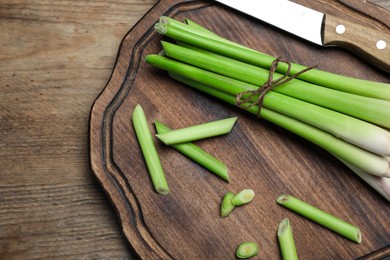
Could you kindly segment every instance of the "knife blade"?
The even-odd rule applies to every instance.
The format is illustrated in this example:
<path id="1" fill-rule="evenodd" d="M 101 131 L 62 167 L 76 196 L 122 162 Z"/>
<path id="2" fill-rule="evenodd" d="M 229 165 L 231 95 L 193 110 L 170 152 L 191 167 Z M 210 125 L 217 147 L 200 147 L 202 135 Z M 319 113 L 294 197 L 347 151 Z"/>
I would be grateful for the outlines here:
<path id="1" fill-rule="evenodd" d="M 382 31 L 360 24 L 354 23 L 344 18 L 338 17 L 330 14 L 326 14 L 309 8 L 288 0 L 264 0 L 260 1 L 250 0 L 214 0 L 243 13 L 244 13 L 283 30 L 321 46 L 339 46 L 353 52 L 358 56 L 362 58 L 385 71 L 390 72 L 390 29 L 386 32 Z"/>

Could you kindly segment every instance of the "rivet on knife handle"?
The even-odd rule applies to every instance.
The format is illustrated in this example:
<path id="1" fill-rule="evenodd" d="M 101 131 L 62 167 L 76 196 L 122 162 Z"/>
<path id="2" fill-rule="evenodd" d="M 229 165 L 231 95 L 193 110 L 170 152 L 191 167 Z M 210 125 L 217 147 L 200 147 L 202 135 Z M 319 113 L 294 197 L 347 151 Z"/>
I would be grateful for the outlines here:
<path id="1" fill-rule="evenodd" d="M 366 60 L 386 71 L 390 72 L 390 34 L 354 23 L 345 19 L 326 14 L 325 16 L 325 20 L 323 36 L 323 42 L 324 46 L 328 46 L 335 45 L 343 47 L 352 51 Z"/>

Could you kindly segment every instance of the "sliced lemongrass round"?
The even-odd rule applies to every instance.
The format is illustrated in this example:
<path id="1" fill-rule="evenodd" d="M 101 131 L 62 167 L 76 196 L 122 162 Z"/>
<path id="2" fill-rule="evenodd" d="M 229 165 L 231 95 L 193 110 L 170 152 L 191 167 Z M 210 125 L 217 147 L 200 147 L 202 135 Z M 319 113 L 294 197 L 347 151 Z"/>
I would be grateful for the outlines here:
<path id="1" fill-rule="evenodd" d="M 298 260 L 298 256 L 297 253 L 293 236 L 292 230 L 289 219 L 285 218 L 279 224 L 277 234 L 278 239 L 281 253 L 284 260 Z"/>
<path id="2" fill-rule="evenodd" d="M 236 256 L 241 259 L 245 259 L 253 257 L 257 255 L 259 251 L 259 245 L 253 242 L 242 242 L 237 248 L 236 252 Z"/>
<path id="3" fill-rule="evenodd" d="M 240 206 L 248 203 L 252 201 L 255 195 L 255 192 L 251 189 L 244 189 L 237 193 L 232 199 L 232 204 L 236 206 Z"/>
<path id="4" fill-rule="evenodd" d="M 233 199 L 234 195 L 232 192 L 227 192 L 224 196 L 221 203 L 220 214 L 222 218 L 226 217 L 234 210 L 235 206 L 232 202 L 232 197 Z"/>
<path id="5" fill-rule="evenodd" d="M 357 243 L 361 243 L 362 237 L 360 229 L 336 217 L 313 206 L 290 195 L 283 194 L 276 199 L 276 202 L 281 205 L 305 217 L 341 235 Z"/>
<path id="6" fill-rule="evenodd" d="M 188 143 L 184 143 L 172 145 L 172 147 L 186 156 L 199 164 L 212 172 L 227 182 L 229 182 L 228 170 L 225 164 L 191 142 L 186 142 Z M 169 127 L 160 122 L 155 119 L 155 124 L 157 133 L 164 133 L 172 131 Z"/>
<path id="7" fill-rule="evenodd" d="M 177 129 L 161 134 L 157 134 L 156 137 L 166 145 L 170 145 L 188 142 L 216 136 L 223 135 L 229 133 L 233 127 L 238 117 L 232 117 L 224 119 L 201 124 L 179 129 Z"/>
<path id="8" fill-rule="evenodd" d="M 137 105 L 133 112 L 132 116 L 132 120 L 134 128 L 146 165 L 154 187 L 157 192 L 163 195 L 169 194 L 169 189 L 162 166 L 155 146 L 153 140 L 151 133 L 149 129 L 145 115 L 141 106 Z"/>

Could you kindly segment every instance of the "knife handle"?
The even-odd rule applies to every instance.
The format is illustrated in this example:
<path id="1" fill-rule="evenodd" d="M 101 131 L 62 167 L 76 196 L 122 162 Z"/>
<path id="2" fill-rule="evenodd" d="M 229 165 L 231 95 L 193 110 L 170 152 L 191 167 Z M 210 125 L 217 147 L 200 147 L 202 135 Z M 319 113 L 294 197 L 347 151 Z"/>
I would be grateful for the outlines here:
<path id="1" fill-rule="evenodd" d="M 390 73 L 390 35 L 378 30 L 373 29 L 356 23 L 351 22 L 345 19 L 326 14 L 324 23 L 323 42 L 324 46 L 330 46 L 334 45 L 342 47 L 352 51 L 374 65 Z"/>

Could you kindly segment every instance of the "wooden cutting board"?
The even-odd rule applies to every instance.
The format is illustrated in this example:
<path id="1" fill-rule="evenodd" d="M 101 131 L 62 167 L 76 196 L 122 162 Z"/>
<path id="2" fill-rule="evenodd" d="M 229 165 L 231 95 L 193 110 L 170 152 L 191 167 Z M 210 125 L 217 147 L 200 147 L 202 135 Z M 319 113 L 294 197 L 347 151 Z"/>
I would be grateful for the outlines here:
<path id="1" fill-rule="evenodd" d="M 372 253 L 370 260 L 390 254 L 390 204 L 346 167 L 328 153 L 287 131 L 210 97 L 190 89 L 170 79 L 165 72 L 153 68 L 144 62 L 145 55 L 159 52 L 161 36 L 154 31 L 153 26 L 160 16 L 165 15 L 181 20 L 188 18 L 227 38 L 263 52 L 309 66 L 316 65 L 321 69 L 350 76 L 385 82 L 390 82 L 390 76 L 366 63 L 358 57 L 343 49 L 318 47 L 230 9 L 208 1 L 194 1 L 162 0 L 124 37 L 111 78 L 91 109 L 90 126 L 90 147 L 91 165 L 98 180 L 112 202 L 122 226 L 125 237 L 136 254 L 142 259 L 235 259 L 235 250 L 238 244 L 244 241 L 254 241 L 260 245 L 259 259 L 281 259 L 276 236 L 277 225 L 284 218 L 288 217 L 292 223 L 298 253 L 301 259 L 354 259 Z M 156 118 L 173 128 L 179 128 L 234 116 L 239 119 L 229 135 L 196 142 L 204 149 L 227 164 L 230 173 L 231 183 L 225 182 L 172 149 L 155 140 L 171 192 L 168 196 L 159 195 L 153 190 L 131 122 L 131 114 L 138 103 L 143 107 L 151 130 L 155 133 L 153 122 Z M 288 193 L 362 228 L 363 242 L 358 245 L 277 205 L 274 200 L 282 193 Z M 324 12 L 345 17 L 389 32 L 390 16 L 387 11 L 369 3 L 357 0 L 350 1 L 322 0 L 318 1 L 300 0 L 297 2 Z M 223 219 L 219 217 L 220 200 L 227 191 L 237 192 L 245 188 L 252 188 L 256 193 L 253 202 L 236 210 L 228 217 Z"/>

